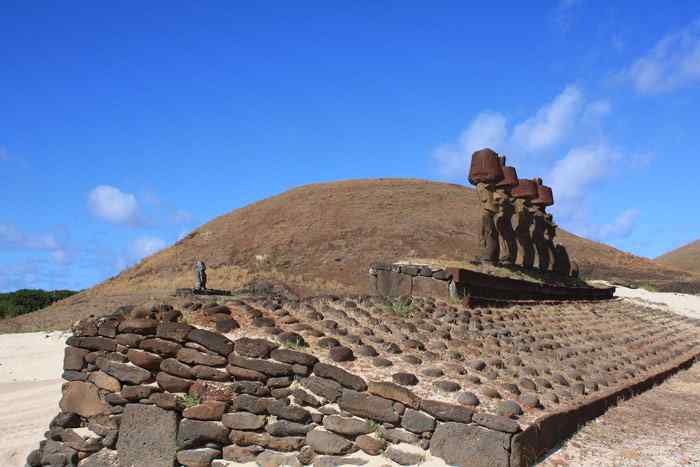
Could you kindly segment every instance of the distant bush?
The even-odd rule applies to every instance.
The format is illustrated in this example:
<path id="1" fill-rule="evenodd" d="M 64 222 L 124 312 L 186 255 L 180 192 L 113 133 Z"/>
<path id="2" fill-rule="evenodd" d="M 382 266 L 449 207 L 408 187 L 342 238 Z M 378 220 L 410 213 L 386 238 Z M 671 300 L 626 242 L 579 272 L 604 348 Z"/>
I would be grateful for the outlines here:
<path id="1" fill-rule="evenodd" d="M 79 292 L 67 290 L 46 291 L 38 289 L 22 289 L 9 293 L 0 293 L 0 319 L 10 318 L 35 311 L 45 307 L 59 300 L 72 296 Z"/>

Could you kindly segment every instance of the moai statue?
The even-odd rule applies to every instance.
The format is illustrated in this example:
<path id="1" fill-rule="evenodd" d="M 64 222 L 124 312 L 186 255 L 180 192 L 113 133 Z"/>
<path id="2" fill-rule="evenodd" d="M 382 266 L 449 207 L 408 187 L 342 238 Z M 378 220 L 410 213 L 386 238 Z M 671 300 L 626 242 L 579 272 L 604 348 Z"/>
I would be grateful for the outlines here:
<path id="1" fill-rule="evenodd" d="M 531 235 L 530 233 L 533 221 L 531 209 L 530 200 L 537 199 L 537 186 L 534 181 L 525 179 L 519 179 L 517 185 L 510 190 L 515 201 L 514 206 L 514 221 L 513 225 L 517 243 L 517 251 L 516 264 L 526 269 L 533 269 L 535 254 Z"/>
<path id="2" fill-rule="evenodd" d="M 554 271 L 558 274 L 564 276 L 569 276 L 572 268 L 571 262 L 567 251 L 565 247 L 561 244 L 557 244 L 555 248 L 554 267 Z"/>
<path id="3" fill-rule="evenodd" d="M 548 271 L 554 271 L 556 262 L 556 254 L 554 238 L 555 238 L 556 234 L 557 225 L 554 223 L 552 214 L 548 212 L 545 216 L 545 236 L 544 234 L 546 248 L 548 251 L 549 262 L 548 267 Z"/>
<path id="4" fill-rule="evenodd" d="M 514 210 L 514 200 L 511 194 L 511 189 L 518 185 L 518 180 L 517 173 L 514 167 L 504 165 L 507 162 L 505 156 L 500 156 L 499 159 L 504 177 L 502 181 L 498 182 L 495 186 L 494 198 L 498 209 L 495 218 L 495 224 L 499 239 L 500 254 L 499 263 L 507 266 L 515 264 L 517 256 L 517 248 L 516 235 L 513 229 L 512 221 Z"/>
<path id="5" fill-rule="evenodd" d="M 546 207 L 554 204 L 552 192 L 551 188 L 544 186 L 541 179 L 537 178 L 535 181 L 537 185 L 538 197 L 531 201 L 532 206 L 531 210 L 533 217 L 533 226 L 531 232 L 532 240 L 534 244 L 536 256 L 535 259 L 535 267 L 542 272 L 547 272 L 550 268 L 551 259 L 550 258 L 550 252 L 545 235 L 547 228 L 546 211 Z"/>
<path id="6" fill-rule="evenodd" d="M 206 289 L 207 281 L 206 268 L 205 263 L 201 261 L 197 261 L 196 266 L 197 285 L 196 289 Z"/>
<path id="7" fill-rule="evenodd" d="M 480 200 L 481 216 L 480 243 L 480 253 L 478 257 L 481 261 L 492 263 L 498 263 L 500 250 L 495 221 L 495 217 L 498 211 L 498 206 L 494 198 L 495 184 L 503 179 L 503 172 L 497 155 L 493 150 L 486 148 L 473 152 L 468 179 L 471 184 L 476 185 L 476 190 Z"/>
<path id="8" fill-rule="evenodd" d="M 578 278 L 579 276 L 579 266 L 577 262 L 572 260 L 571 261 L 570 277 L 574 278 Z"/>

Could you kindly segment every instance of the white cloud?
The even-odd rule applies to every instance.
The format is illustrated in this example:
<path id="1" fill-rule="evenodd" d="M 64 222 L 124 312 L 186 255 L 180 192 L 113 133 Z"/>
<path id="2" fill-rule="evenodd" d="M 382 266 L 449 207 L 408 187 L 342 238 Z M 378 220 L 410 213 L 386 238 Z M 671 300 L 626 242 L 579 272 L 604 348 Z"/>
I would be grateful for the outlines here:
<path id="1" fill-rule="evenodd" d="M 670 91 L 700 82 L 700 18 L 678 32 L 669 34 L 659 40 L 647 54 L 641 57 L 624 70 L 618 74 L 618 78 L 632 83 L 635 89 L 642 94 L 655 94 Z"/>
<path id="2" fill-rule="evenodd" d="M 608 224 L 605 224 L 600 227 L 598 237 L 602 239 L 620 238 L 624 238 L 629 236 L 633 230 L 636 224 L 636 222 L 639 216 L 639 211 L 635 209 L 627 209 L 620 214 L 614 221 Z"/>
<path id="3" fill-rule="evenodd" d="M 50 251 L 60 249 L 60 244 L 54 236 L 50 234 L 29 235 L 19 231 L 15 226 L 8 224 L 0 224 L 0 242 L 9 244 L 14 246 L 28 249 Z"/>
<path id="4" fill-rule="evenodd" d="M 555 202 L 560 205 L 578 201 L 584 194 L 585 189 L 610 173 L 613 162 L 619 160 L 621 156 L 604 143 L 594 145 L 577 147 L 570 150 L 565 157 L 555 162 L 546 180 L 551 185 L 555 195 Z"/>
<path id="5" fill-rule="evenodd" d="M 165 241 L 160 238 L 151 236 L 143 236 L 145 237 L 140 237 L 131 242 L 129 246 L 129 254 L 132 260 L 139 260 L 147 256 L 149 256 L 164 248 L 166 245 Z"/>
<path id="6" fill-rule="evenodd" d="M 434 157 L 437 161 L 440 172 L 447 177 L 460 176 L 466 176 L 469 158 L 473 152 L 486 147 L 490 147 L 497 151 L 506 141 L 508 134 L 506 118 L 497 112 L 484 111 L 477 115 L 459 137 L 458 143 L 439 147 L 434 153 Z"/>
<path id="7" fill-rule="evenodd" d="M 551 102 L 540 108 L 534 116 L 515 126 L 513 134 L 514 142 L 529 151 L 539 151 L 550 147 L 562 141 L 572 127 L 581 110 L 583 99 L 580 89 L 575 85 L 569 85 Z"/>
<path id="8" fill-rule="evenodd" d="M 137 225 L 139 222 L 139 207 L 135 196 L 132 194 L 125 193 L 114 187 L 105 185 L 102 185 L 97 187 L 88 194 L 88 207 L 92 214 L 99 218 L 115 224 L 120 224 Z"/>

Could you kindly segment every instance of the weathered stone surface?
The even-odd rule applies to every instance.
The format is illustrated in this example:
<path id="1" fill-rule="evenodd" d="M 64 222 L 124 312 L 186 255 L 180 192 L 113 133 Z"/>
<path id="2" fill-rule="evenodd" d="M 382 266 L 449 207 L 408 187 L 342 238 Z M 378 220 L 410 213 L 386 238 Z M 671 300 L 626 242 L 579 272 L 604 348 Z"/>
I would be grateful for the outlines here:
<path id="1" fill-rule="evenodd" d="M 293 406 L 288 404 L 281 400 L 275 400 L 275 402 L 271 403 L 268 408 L 269 413 L 278 417 L 300 423 L 306 423 L 310 421 L 311 415 L 307 410 L 299 406 Z"/>
<path id="2" fill-rule="evenodd" d="M 433 400 L 422 400 L 420 409 L 442 421 L 451 421 L 465 423 L 471 422 L 474 412 L 467 408 L 452 404 Z"/>
<path id="3" fill-rule="evenodd" d="M 237 381 L 231 384 L 235 393 L 240 394 L 249 394 L 255 396 L 262 397 L 270 395 L 270 389 L 261 382 L 255 381 Z"/>
<path id="4" fill-rule="evenodd" d="M 226 357 L 217 354 L 201 352 L 190 348 L 183 348 L 178 351 L 176 358 L 182 362 L 191 365 L 206 365 L 208 366 L 217 367 L 226 365 L 227 361 Z"/>
<path id="5" fill-rule="evenodd" d="M 278 361 L 290 364 L 298 364 L 311 367 L 318 362 L 318 358 L 310 354 L 288 349 L 276 349 L 271 352 L 271 358 Z"/>
<path id="6" fill-rule="evenodd" d="M 506 417 L 484 413 L 476 413 L 473 418 L 474 422 L 484 427 L 501 432 L 512 433 L 518 432 L 521 429 L 516 421 Z"/>
<path id="7" fill-rule="evenodd" d="M 81 426 L 81 420 L 79 415 L 75 413 L 65 412 L 61 412 L 55 416 L 50 423 L 50 428 L 56 427 L 67 428 L 76 428 Z M 98 415 L 99 418 L 103 415 Z"/>
<path id="8" fill-rule="evenodd" d="M 258 371 L 253 370 L 239 367 L 233 365 L 229 365 L 226 367 L 226 371 L 237 380 L 261 381 L 263 382 L 267 380 L 268 376 Z"/>
<path id="9" fill-rule="evenodd" d="M 222 423 L 228 428 L 236 430 L 257 430 L 265 426 L 266 418 L 264 415 L 258 415 L 246 412 L 225 413 L 222 418 Z"/>
<path id="10" fill-rule="evenodd" d="M 369 293 L 372 295 L 378 295 L 391 297 L 410 296 L 412 287 L 412 277 L 398 272 L 377 270 L 375 275 L 370 274 Z"/>
<path id="11" fill-rule="evenodd" d="M 210 442 L 222 445 L 227 444 L 228 440 L 229 430 L 221 422 L 215 421 L 202 421 L 187 419 L 183 419 L 180 423 L 177 435 L 177 444 L 179 448 L 191 448 L 203 446 Z"/>
<path id="12" fill-rule="evenodd" d="M 67 381 L 83 381 L 83 382 L 87 380 L 88 374 L 84 372 L 70 370 L 62 372 L 62 378 Z"/>
<path id="13" fill-rule="evenodd" d="M 98 358 L 96 364 L 102 371 L 124 383 L 139 385 L 152 379 L 151 373 L 143 368 L 127 363 L 121 363 L 109 360 L 105 358 Z"/>
<path id="14" fill-rule="evenodd" d="M 273 343 L 265 339 L 243 337 L 235 341 L 234 348 L 236 353 L 245 357 L 260 358 L 268 358 L 271 352 L 278 347 L 278 344 Z"/>
<path id="15" fill-rule="evenodd" d="M 188 366 L 173 358 L 167 358 L 161 363 L 160 367 L 161 371 L 164 371 L 171 375 L 176 376 L 181 378 L 192 379 L 194 376 L 192 369 Z"/>
<path id="16" fill-rule="evenodd" d="M 323 417 L 323 425 L 327 430 L 344 435 L 354 437 L 363 434 L 371 433 L 372 428 L 367 420 L 360 418 L 348 417 L 344 417 L 337 415 L 332 415 Z"/>
<path id="17" fill-rule="evenodd" d="M 402 428 L 385 428 L 384 426 L 380 426 L 376 432 L 386 440 L 393 443 L 406 443 L 413 444 L 418 443 L 420 439 L 419 436 Z"/>
<path id="18" fill-rule="evenodd" d="M 78 467 L 119 467 L 119 457 L 117 451 L 105 448 L 81 461 L 78 465 Z"/>
<path id="19" fill-rule="evenodd" d="M 122 388 L 121 393 L 122 397 L 123 397 L 129 401 L 138 401 L 150 397 L 153 391 L 157 389 L 152 386 L 140 385 L 127 385 Z"/>
<path id="20" fill-rule="evenodd" d="M 323 378 L 313 375 L 310 376 L 300 381 L 301 385 L 315 394 L 324 398 L 329 401 L 334 402 L 342 395 L 342 386 L 335 381 Z"/>
<path id="21" fill-rule="evenodd" d="M 145 337 L 141 335 L 130 333 L 125 333 L 123 334 L 118 334 L 115 338 L 116 342 L 120 345 L 130 348 L 134 347 L 138 347 L 140 341 L 144 339 Z"/>
<path id="22" fill-rule="evenodd" d="M 364 391 L 368 388 L 366 382 L 358 376 L 352 374 L 341 368 L 335 366 L 322 363 L 315 363 L 313 370 L 316 375 L 323 378 L 327 378 L 337 382 L 343 386 L 356 391 Z"/>
<path id="23" fill-rule="evenodd" d="M 392 423 L 396 423 L 400 420 L 400 416 L 395 409 L 392 401 L 376 396 L 347 389 L 343 391 L 339 402 L 340 408 L 360 417 Z"/>
<path id="24" fill-rule="evenodd" d="M 294 451 L 300 449 L 304 444 L 305 438 L 301 437 L 277 437 L 271 436 L 267 433 L 257 433 L 249 431 L 242 431 L 232 430 L 229 437 L 230 441 L 235 444 L 242 446 L 257 445 L 266 448 L 284 452 Z"/>
<path id="25" fill-rule="evenodd" d="M 419 447 L 403 443 L 398 445 L 391 445 L 385 450 L 384 455 L 393 461 L 401 465 L 414 466 L 421 464 L 426 459 L 426 453 Z"/>
<path id="26" fill-rule="evenodd" d="M 457 398 L 457 402 L 460 404 L 475 407 L 473 406 L 477 406 L 481 403 L 478 398 L 474 393 L 467 391 L 463 391 L 458 394 Z"/>
<path id="27" fill-rule="evenodd" d="M 231 365 L 259 372 L 271 376 L 283 376 L 290 375 L 293 373 L 291 365 L 267 360 L 249 358 L 231 354 L 229 357 L 229 361 Z"/>
<path id="28" fill-rule="evenodd" d="M 130 333 L 144 335 L 148 335 L 155 334 L 159 323 L 159 321 L 152 319 L 128 319 L 121 322 L 118 329 L 120 333 Z"/>
<path id="29" fill-rule="evenodd" d="M 412 373 L 403 372 L 399 372 L 392 375 L 392 380 L 396 383 L 400 385 L 407 386 L 413 386 L 418 384 L 419 380 L 416 375 Z M 409 355 L 404 357 L 410 357 Z"/>
<path id="30" fill-rule="evenodd" d="M 511 418 L 512 417 L 517 417 L 523 413 L 522 409 L 515 401 L 509 400 L 504 401 L 499 401 L 496 407 L 496 412 L 498 415 Z"/>
<path id="31" fill-rule="evenodd" d="M 339 362 L 351 361 L 355 359 L 352 349 L 344 346 L 335 346 L 330 349 L 329 354 L 329 358 L 334 361 Z"/>
<path id="32" fill-rule="evenodd" d="M 263 449 L 263 448 L 256 446 L 245 447 L 233 445 L 223 447 L 223 456 L 224 460 L 234 462 L 241 463 L 254 462 L 257 456 Z"/>
<path id="33" fill-rule="evenodd" d="M 142 350 L 138 349 L 129 349 L 126 355 L 129 361 L 138 366 L 146 369 L 151 371 L 159 369 L 161 363 L 163 359 L 159 355 Z"/>
<path id="34" fill-rule="evenodd" d="M 220 420 L 226 408 L 227 404 L 221 401 L 217 401 L 209 400 L 211 401 L 206 401 L 197 405 L 186 408 L 183 412 L 183 417 L 196 420 L 207 421 Z"/>
<path id="35" fill-rule="evenodd" d="M 353 445 L 350 441 L 338 435 L 322 429 L 314 429 L 306 434 L 306 444 L 310 445 L 316 453 L 336 455 L 344 454 L 350 451 Z"/>
<path id="36" fill-rule="evenodd" d="M 257 465 L 264 467 L 301 467 L 301 464 L 297 458 L 297 454 L 291 453 L 287 454 L 268 450 L 265 450 L 257 456 L 256 461 Z"/>
<path id="37" fill-rule="evenodd" d="M 69 346 L 92 350 L 101 350 L 109 352 L 113 352 L 116 350 L 117 342 L 112 339 L 104 337 L 78 337 L 72 336 L 67 339 L 66 344 Z"/>
<path id="38" fill-rule="evenodd" d="M 140 348 L 147 351 L 166 357 L 175 357 L 177 353 L 182 347 L 180 344 L 167 340 L 159 338 L 147 338 L 140 342 Z"/>
<path id="39" fill-rule="evenodd" d="M 195 378 L 200 379 L 222 382 L 230 381 L 231 379 L 228 373 L 223 369 L 218 369 L 203 365 L 195 365 L 192 369 Z"/>
<path id="40" fill-rule="evenodd" d="M 237 411 L 244 411 L 256 414 L 267 414 L 269 406 L 277 400 L 277 399 L 256 397 L 248 394 L 242 394 L 232 399 L 231 406 L 232 410 Z"/>
<path id="41" fill-rule="evenodd" d="M 407 408 L 402 417 L 402 422 L 401 426 L 414 433 L 422 433 L 432 431 L 435 427 L 436 423 L 435 418 L 422 412 Z"/>
<path id="42" fill-rule="evenodd" d="M 90 351 L 86 349 L 81 349 L 76 347 L 66 346 L 64 350 L 64 359 L 63 370 L 69 370 L 80 371 L 83 367 L 85 363 L 85 357 Z"/>
<path id="43" fill-rule="evenodd" d="M 65 383 L 62 391 L 63 395 L 59 405 L 63 412 L 76 413 L 84 417 L 89 417 L 100 414 L 109 412 L 109 407 L 105 402 L 100 399 L 97 387 L 94 384 L 77 381 Z"/>
<path id="44" fill-rule="evenodd" d="M 414 277 L 412 281 L 412 295 L 415 296 L 425 297 L 448 298 L 448 282 L 444 280 L 440 280 L 426 277 Z"/>
<path id="45" fill-rule="evenodd" d="M 177 454 L 177 461 L 181 464 L 188 467 L 210 467 L 211 461 L 222 455 L 220 450 L 209 448 L 199 448 L 195 449 L 191 449 L 179 451 Z"/>
<path id="46" fill-rule="evenodd" d="M 166 391 L 171 392 L 188 392 L 194 381 L 173 376 L 165 372 L 159 372 L 156 377 L 156 381 L 161 388 Z"/>
<path id="47" fill-rule="evenodd" d="M 275 422 L 268 423 L 265 429 L 270 435 L 278 437 L 297 436 L 305 436 L 310 430 L 314 428 L 314 424 L 304 424 L 293 422 L 286 420 L 279 420 Z"/>
<path id="48" fill-rule="evenodd" d="M 193 327 L 185 323 L 170 322 L 166 321 L 160 321 L 157 327 L 156 336 L 165 339 L 176 341 L 181 343 L 186 341 L 188 334 L 192 331 Z"/>
<path id="49" fill-rule="evenodd" d="M 510 435 L 490 430 L 478 426 L 449 422 L 439 424 L 432 437 L 430 445 L 431 454 L 441 458 L 448 464 L 467 467 L 508 467 L 509 461 Z"/>
<path id="50" fill-rule="evenodd" d="M 103 389 L 110 392 L 119 392 L 121 389 L 121 383 L 116 378 L 112 377 L 101 371 L 95 371 L 97 372 L 92 372 L 88 378 L 88 381 L 93 383 L 99 388 Z"/>
<path id="51" fill-rule="evenodd" d="M 164 410 L 155 406 L 136 404 L 127 404 L 121 417 L 121 421 L 117 449 L 121 466 L 172 467 L 175 461 L 177 448 L 176 443 L 176 436 L 178 429 L 176 412 Z"/>
<path id="52" fill-rule="evenodd" d="M 229 339 L 222 335 L 217 333 L 201 329 L 193 328 L 188 335 L 188 339 L 201 345 L 210 350 L 218 353 L 227 357 L 233 350 L 235 345 Z"/>
<path id="53" fill-rule="evenodd" d="M 410 390 L 394 383 L 390 382 L 382 382 L 370 381 L 368 385 L 367 391 L 372 394 L 380 396 L 384 398 L 400 402 L 409 407 L 416 409 L 420 407 L 420 398 Z"/>
<path id="54" fill-rule="evenodd" d="M 384 440 L 368 435 L 359 435 L 355 440 L 356 446 L 366 453 L 370 455 L 379 455 L 384 450 L 386 446 L 386 442 Z"/>

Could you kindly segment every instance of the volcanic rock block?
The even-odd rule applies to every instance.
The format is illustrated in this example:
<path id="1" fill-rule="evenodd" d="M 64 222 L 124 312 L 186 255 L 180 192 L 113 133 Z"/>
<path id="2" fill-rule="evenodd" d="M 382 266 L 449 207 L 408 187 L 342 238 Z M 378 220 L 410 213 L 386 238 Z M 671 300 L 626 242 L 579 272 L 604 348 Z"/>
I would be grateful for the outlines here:
<path id="1" fill-rule="evenodd" d="M 216 421 L 221 420 L 223 414 L 226 408 L 227 403 L 220 401 L 215 401 L 211 400 L 186 408 L 183 412 L 183 417 L 196 420 L 205 421 Z"/>
<path id="2" fill-rule="evenodd" d="M 422 412 L 407 408 L 403 415 L 401 426 L 412 432 L 417 433 L 431 432 L 435 427 L 436 421 L 433 417 Z"/>
<path id="3" fill-rule="evenodd" d="M 341 368 L 319 362 L 315 365 L 313 370 L 316 375 L 323 378 L 328 378 L 337 382 L 343 386 L 358 391 L 363 391 L 367 389 L 367 384 L 363 379 L 346 371 Z"/>
<path id="4" fill-rule="evenodd" d="M 91 350 L 101 350 L 111 352 L 115 351 L 117 345 L 116 341 L 109 338 L 101 337 L 78 337 L 72 336 L 66 340 L 67 345 Z"/>
<path id="5" fill-rule="evenodd" d="M 387 458 L 401 465 L 412 466 L 419 465 L 425 460 L 426 454 L 420 447 L 407 444 L 402 444 L 398 445 L 392 445 L 387 448 L 384 454 Z"/>
<path id="6" fill-rule="evenodd" d="M 179 448 L 192 448 L 204 446 L 208 443 L 217 443 L 221 445 L 227 444 L 228 440 L 229 431 L 221 422 L 215 421 L 200 421 L 188 419 L 183 419 L 180 423 L 177 433 L 177 444 Z"/>
<path id="7" fill-rule="evenodd" d="M 276 349 L 271 352 L 271 358 L 278 361 L 290 364 L 297 364 L 312 367 L 318 362 L 318 358 L 310 354 L 288 349 Z"/>
<path id="8" fill-rule="evenodd" d="M 235 352 L 240 355 L 253 358 L 268 358 L 271 352 L 278 347 L 278 345 L 264 339 L 243 337 L 235 341 Z"/>
<path id="9" fill-rule="evenodd" d="M 306 443 L 312 447 L 316 453 L 329 454 L 333 455 L 344 454 L 350 451 L 353 445 L 350 441 L 338 435 L 322 429 L 315 429 L 307 433 L 306 438 Z"/>
<path id="10" fill-rule="evenodd" d="M 101 371 L 95 371 L 97 372 L 92 372 L 88 378 L 88 381 L 94 384 L 99 388 L 111 392 L 119 392 L 121 389 L 121 383 L 116 378 L 112 377 Z"/>
<path id="11" fill-rule="evenodd" d="M 188 392 L 189 389 L 194 382 L 194 381 L 177 377 L 161 371 L 157 375 L 156 380 L 159 386 L 166 391 L 174 393 L 183 392 Z"/>
<path id="12" fill-rule="evenodd" d="M 248 358 L 231 354 L 229 357 L 229 361 L 232 365 L 243 368 L 260 372 L 270 376 L 285 376 L 290 375 L 293 373 L 291 365 L 288 364 L 275 362 L 267 360 Z"/>
<path id="13" fill-rule="evenodd" d="M 188 339 L 201 345 L 208 349 L 218 353 L 227 357 L 234 349 L 234 344 L 229 339 L 222 335 L 215 332 L 195 328 L 190 331 L 188 335 Z"/>
<path id="14" fill-rule="evenodd" d="M 343 391 L 339 404 L 342 409 L 355 415 L 360 417 L 392 423 L 398 423 L 400 416 L 397 412 L 392 401 L 379 397 L 347 389 Z"/>
<path id="15" fill-rule="evenodd" d="M 136 385 L 144 383 L 152 379 L 151 372 L 132 364 L 128 364 L 116 362 L 103 358 L 98 358 L 96 364 L 102 371 L 124 383 L 134 384 Z"/>
<path id="16" fill-rule="evenodd" d="M 232 430 L 229 437 L 230 441 L 235 444 L 242 446 L 258 445 L 273 450 L 285 452 L 294 451 L 300 449 L 304 444 L 305 439 L 302 437 L 277 437 L 271 436 L 267 433 L 258 433 L 247 431 L 242 431 Z"/>
<path id="17" fill-rule="evenodd" d="M 212 461 L 213 460 L 221 455 L 221 451 L 213 448 L 199 448 L 197 449 L 192 449 L 179 451 L 177 454 L 177 461 L 181 464 L 188 467 L 209 467 Z"/>
<path id="18" fill-rule="evenodd" d="M 121 322 L 118 329 L 120 333 L 131 333 L 143 335 L 148 335 L 155 334 L 159 323 L 159 321 L 152 319 L 128 319 Z"/>
<path id="19" fill-rule="evenodd" d="M 305 424 L 293 422 L 286 420 L 277 420 L 279 421 L 268 423 L 265 428 L 266 432 L 273 436 L 278 437 L 300 436 L 304 436 L 316 426 L 313 424 Z"/>
<path id="20" fill-rule="evenodd" d="M 451 422 L 439 424 L 431 439 L 430 448 L 431 454 L 441 458 L 448 464 L 475 467 L 509 467 L 510 435 L 476 426 Z"/>
<path id="21" fill-rule="evenodd" d="M 420 406 L 420 398 L 414 394 L 411 390 L 390 382 L 383 382 L 369 381 L 368 392 L 381 397 L 399 402 L 409 407 L 416 409 Z"/>
<path id="22" fill-rule="evenodd" d="M 216 367 L 226 365 L 227 359 L 221 355 L 201 352 L 197 350 L 189 348 L 183 348 L 178 351 L 176 358 L 182 362 L 191 365 L 204 365 Z"/>
<path id="23" fill-rule="evenodd" d="M 64 350 L 64 359 L 63 370 L 72 370 L 79 371 L 82 369 L 85 362 L 84 358 L 90 351 L 86 349 L 75 348 L 77 347 L 66 346 Z"/>
<path id="24" fill-rule="evenodd" d="M 275 400 L 275 402 L 271 403 L 268 408 L 268 412 L 272 415 L 278 416 L 277 417 L 300 423 L 306 423 L 310 421 L 311 415 L 308 411 L 301 407 L 288 405 L 283 400 Z"/>
<path id="25" fill-rule="evenodd" d="M 157 337 L 182 343 L 186 341 L 188 334 L 192 331 L 193 327 L 185 323 L 170 322 L 166 321 L 162 321 L 157 325 L 156 335 Z"/>
<path id="26" fill-rule="evenodd" d="M 176 412 L 164 410 L 154 406 L 148 406 L 140 404 L 127 404 L 122 415 L 117 449 L 121 466 L 135 466 L 140 465 L 152 467 L 172 467 L 175 461 L 177 448 L 176 443 L 178 428 Z"/>
<path id="27" fill-rule="evenodd" d="M 180 344 L 168 340 L 157 338 L 149 338 L 141 341 L 140 344 L 141 349 L 166 357 L 174 357 L 181 348 Z"/>
<path id="28" fill-rule="evenodd" d="M 109 407 L 105 402 L 100 399 L 97 387 L 90 383 L 76 381 L 66 383 L 63 387 L 63 394 L 59 406 L 63 412 L 76 413 L 84 417 L 88 417 L 109 412 Z"/>
<path id="29" fill-rule="evenodd" d="M 359 435 L 355 440 L 356 446 L 366 453 L 370 455 L 379 455 L 383 451 L 386 446 L 386 442 L 384 440 L 368 435 Z"/>
<path id="30" fill-rule="evenodd" d="M 156 354 L 137 349 L 129 349 L 126 355 L 129 361 L 136 365 L 151 371 L 159 369 L 160 365 L 162 361 L 162 357 Z"/>
<path id="31" fill-rule="evenodd" d="M 346 436 L 356 437 L 356 436 L 369 433 L 372 431 L 370 424 L 367 420 L 360 418 L 348 417 L 344 417 L 337 415 L 332 415 L 323 417 L 323 425 L 327 430 Z"/>
<path id="32" fill-rule="evenodd" d="M 236 430 L 257 430 L 263 427 L 266 422 L 266 417 L 262 415 L 257 415 L 246 412 L 225 413 L 222 418 L 222 423 L 227 427 Z"/>
<path id="33" fill-rule="evenodd" d="M 118 452 L 117 451 L 105 448 L 87 458 L 79 463 L 79 467 L 120 467 Z"/>

